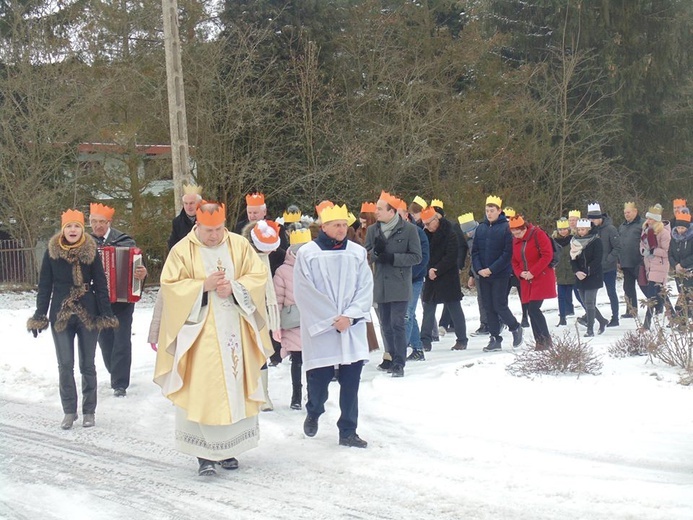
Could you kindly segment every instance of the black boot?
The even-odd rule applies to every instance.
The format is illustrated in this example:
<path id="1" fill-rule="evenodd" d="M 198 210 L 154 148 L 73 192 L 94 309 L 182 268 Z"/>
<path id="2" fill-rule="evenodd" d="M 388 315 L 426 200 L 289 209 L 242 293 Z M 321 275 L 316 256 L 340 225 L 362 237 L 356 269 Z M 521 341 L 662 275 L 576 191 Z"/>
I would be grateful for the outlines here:
<path id="1" fill-rule="evenodd" d="M 291 400 L 290 408 L 294 410 L 301 410 L 302 392 L 302 385 L 293 385 L 293 390 Z"/>
<path id="2" fill-rule="evenodd" d="M 561 316 L 557 325 L 556 325 L 557 327 L 561 326 L 565 326 L 567 325 L 566 318 L 565 316 Z"/>
<path id="3" fill-rule="evenodd" d="M 211 476 L 216 474 L 215 462 L 210 460 L 204 459 L 198 457 L 198 461 L 199 465 L 198 474 L 200 476 Z"/>
<path id="4" fill-rule="evenodd" d="M 602 334 L 605 330 L 609 323 L 607 319 L 600 316 L 597 316 L 598 322 L 599 320 L 599 325 L 598 334 Z"/>

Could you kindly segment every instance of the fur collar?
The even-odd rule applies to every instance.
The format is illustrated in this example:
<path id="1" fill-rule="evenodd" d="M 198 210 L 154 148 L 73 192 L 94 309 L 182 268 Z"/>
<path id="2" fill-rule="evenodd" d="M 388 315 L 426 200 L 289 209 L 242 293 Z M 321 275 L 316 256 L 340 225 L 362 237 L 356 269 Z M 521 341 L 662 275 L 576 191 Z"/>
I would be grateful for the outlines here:
<path id="1" fill-rule="evenodd" d="M 63 259 L 69 262 L 75 258 L 81 263 L 85 264 L 89 264 L 93 262 L 97 253 L 97 248 L 95 240 L 88 234 L 86 235 L 84 244 L 72 250 L 65 250 L 60 247 L 59 240 L 61 233 L 60 231 L 50 239 L 48 245 L 48 251 L 50 258 L 54 260 Z"/>

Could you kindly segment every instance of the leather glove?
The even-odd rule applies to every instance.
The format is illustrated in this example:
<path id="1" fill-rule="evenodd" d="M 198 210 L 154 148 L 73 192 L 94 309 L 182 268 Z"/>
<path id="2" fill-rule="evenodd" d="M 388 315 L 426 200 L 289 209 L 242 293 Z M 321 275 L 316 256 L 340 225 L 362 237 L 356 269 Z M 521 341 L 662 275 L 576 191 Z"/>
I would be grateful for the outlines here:
<path id="1" fill-rule="evenodd" d="M 394 262 L 394 253 L 382 252 L 376 257 L 376 261 L 377 263 L 388 264 L 392 265 Z"/>
<path id="2" fill-rule="evenodd" d="M 375 237 L 373 250 L 375 254 L 379 255 L 385 251 L 386 245 L 385 239 L 381 236 Z"/>

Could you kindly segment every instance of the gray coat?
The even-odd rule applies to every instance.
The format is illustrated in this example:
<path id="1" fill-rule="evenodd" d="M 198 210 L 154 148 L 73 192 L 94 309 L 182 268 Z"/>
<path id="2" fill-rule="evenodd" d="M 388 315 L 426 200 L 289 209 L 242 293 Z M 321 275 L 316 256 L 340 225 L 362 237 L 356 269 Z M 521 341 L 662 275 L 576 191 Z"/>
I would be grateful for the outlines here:
<path id="1" fill-rule="evenodd" d="M 618 230 L 613 226 L 611 218 L 605 214 L 602 221 L 601 225 L 596 226 L 596 231 L 602 242 L 603 249 L 602 254 L 602 269 L 604 273 L 611 271 L 616 270 L 619 257 L 619 252 L 620 248 Z"/>
<path id="2" fill-rule="evenodd" d="M 624 221 L 618 228 L 620 246 L 619 255 L 619 263 L 622 268 L 633 268 L 639 266 L 642 262 L 642 256 L 640 253 L 640 243 L 642 231 L 642 226 L 644 221 L 638 213 L 635 219 L 631 222 Z"/>
<path id="3" fill-rule="evenodd" d="M 365 246 L 369 256 L 369 262 L 373 265 L 374 273 L 374 303 L 381 303 L 409 301 L 412 294 L 412 266 L 419 264 L 422 259 L 422 254 L 420 241 L 416 227 L 397 216 L 399 221 L 390 235 L 386 240 L 382 233 L 381 226 L 379 222 L 369 227 L 366 234 Z M 385 251 L 394 255 L 393 264 L 376 262 L 376 256 L 373 251 L 376 241 L 379 237 L 385 240 L 386 246 Z"/>

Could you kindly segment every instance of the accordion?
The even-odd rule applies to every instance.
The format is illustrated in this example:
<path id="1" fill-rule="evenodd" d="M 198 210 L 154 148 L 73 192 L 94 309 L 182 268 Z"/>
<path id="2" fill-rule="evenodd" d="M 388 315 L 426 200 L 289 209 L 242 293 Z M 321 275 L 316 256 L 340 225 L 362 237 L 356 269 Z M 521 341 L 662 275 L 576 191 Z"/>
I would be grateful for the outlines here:
<path id="1" fill-rule="evenodd" d="M 107 281 L 110 302 L 126 302 L 133 303 L 139 301 L 141 297 L 144 283 L 133 276 L 136 268 L 143 265 L 142 252 L 138 247 L 132 247 L 103 246 L 99 250 Z"/>

